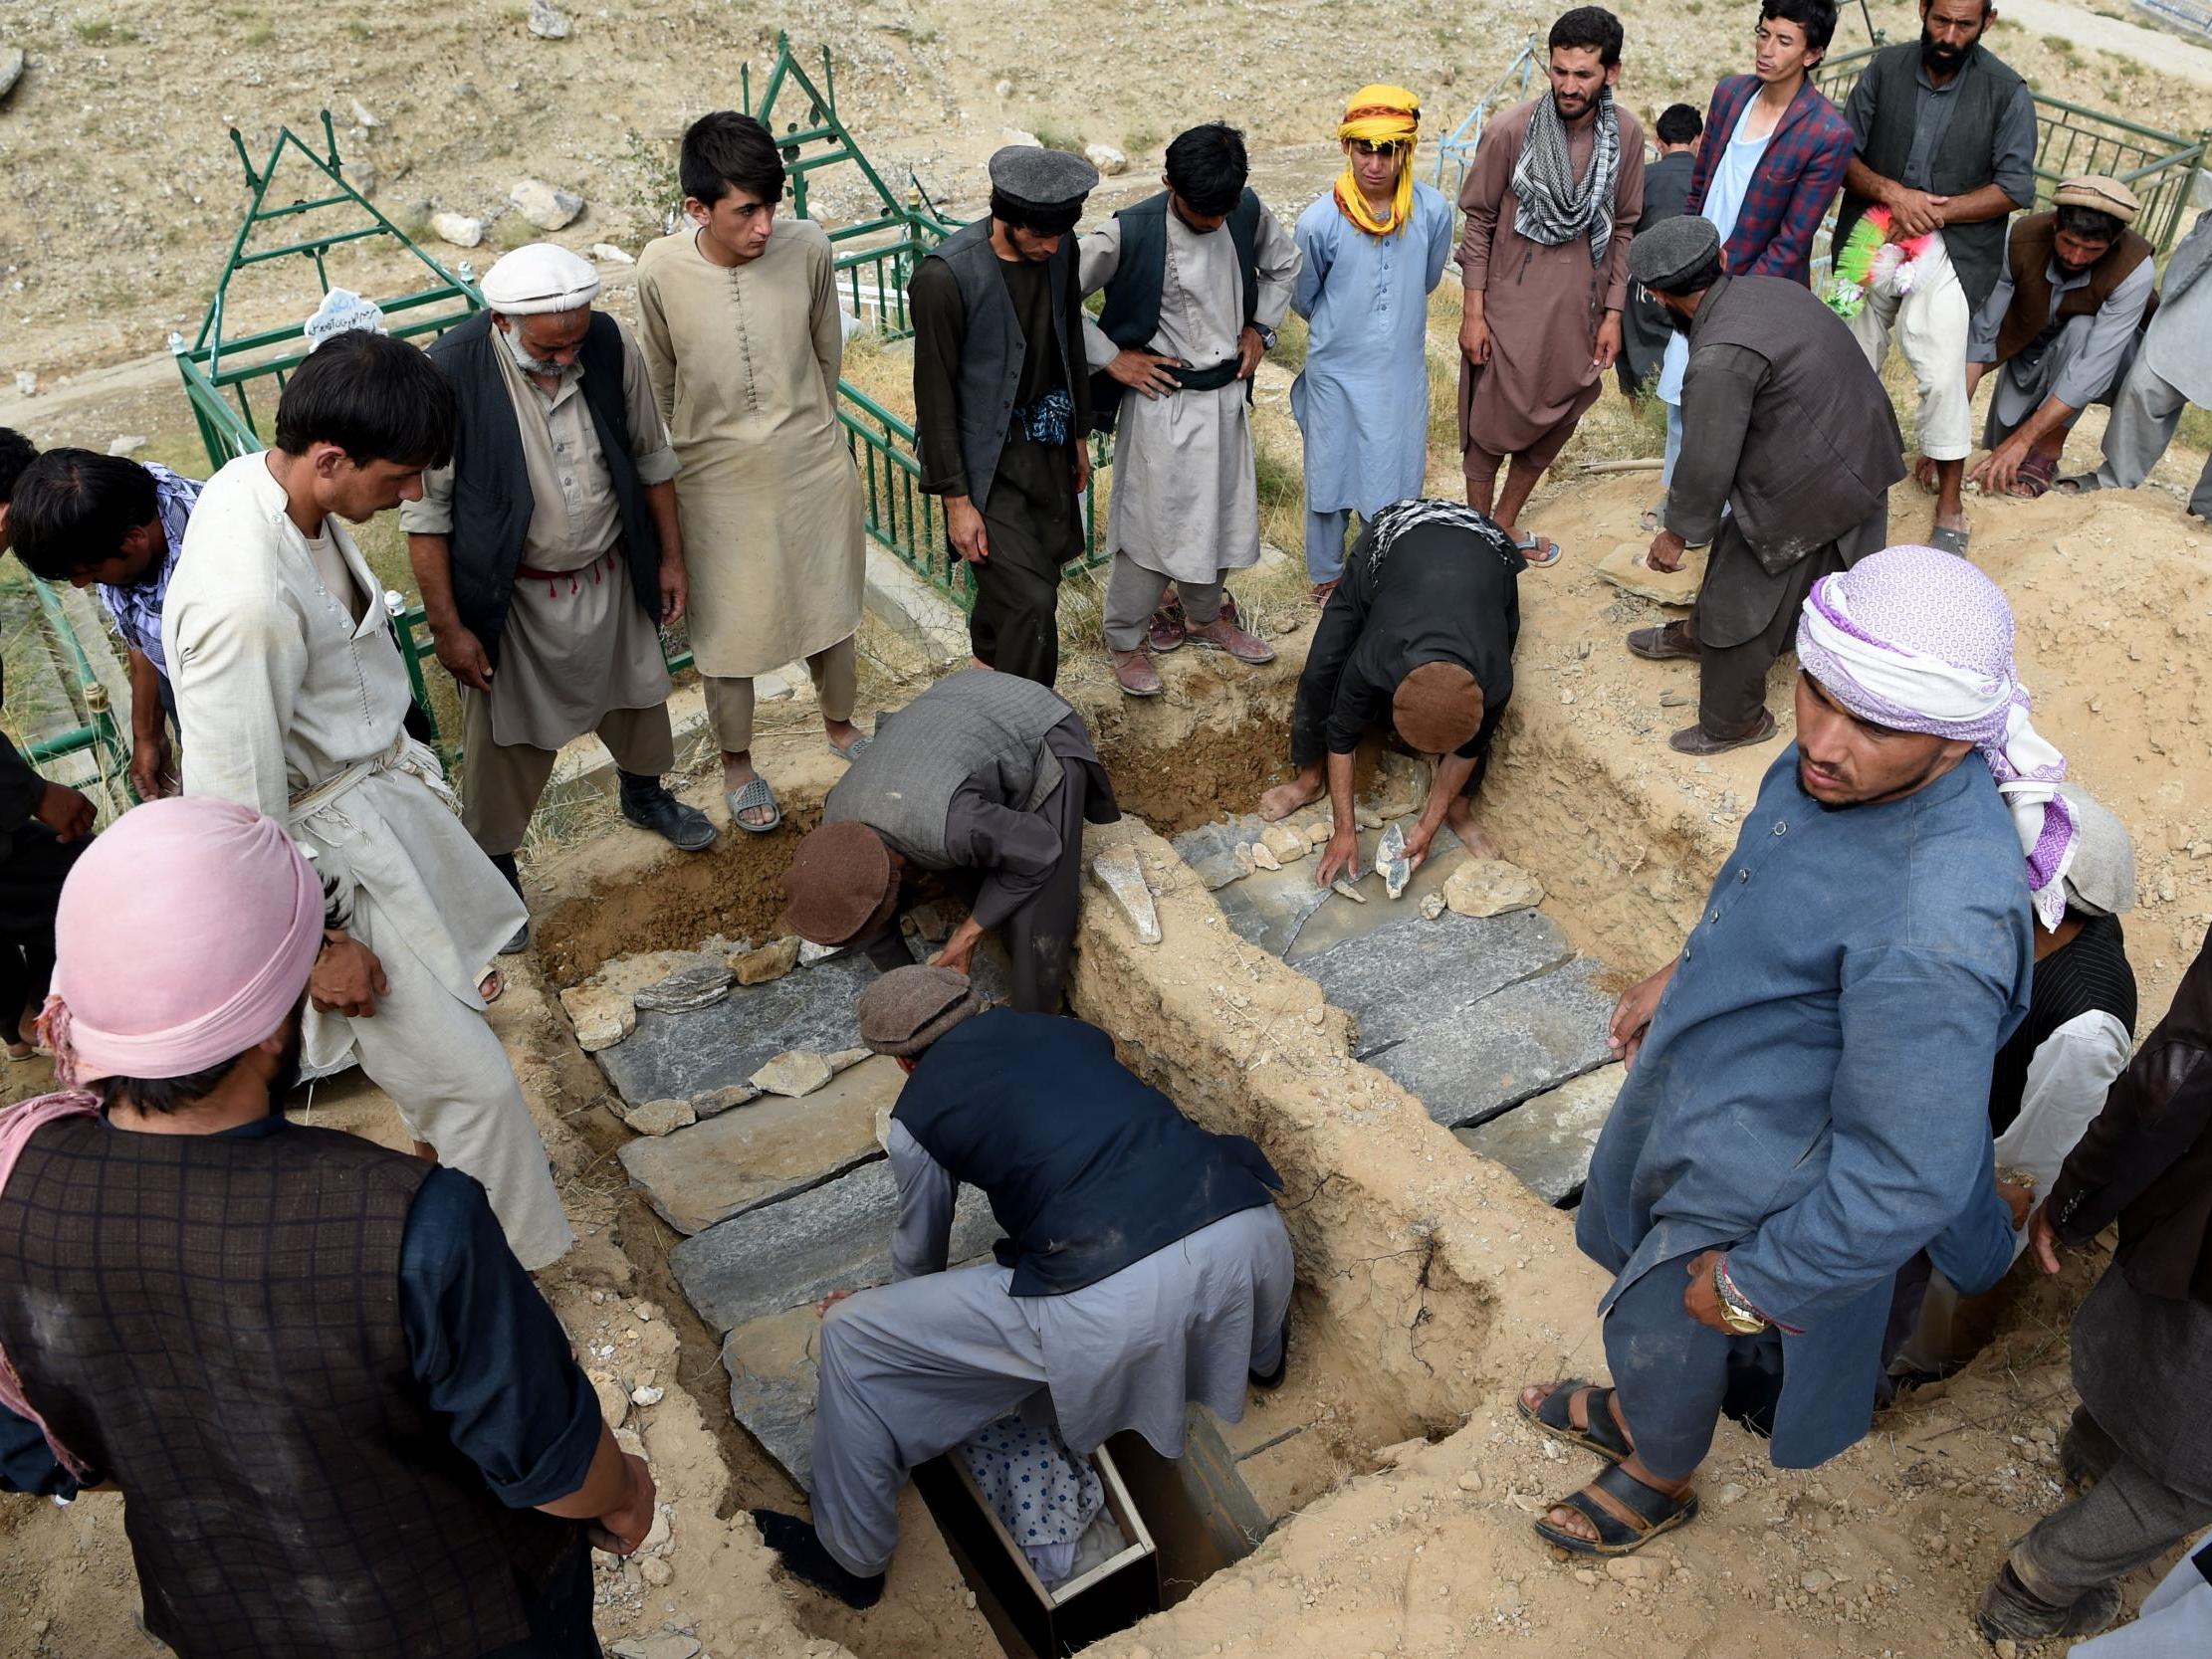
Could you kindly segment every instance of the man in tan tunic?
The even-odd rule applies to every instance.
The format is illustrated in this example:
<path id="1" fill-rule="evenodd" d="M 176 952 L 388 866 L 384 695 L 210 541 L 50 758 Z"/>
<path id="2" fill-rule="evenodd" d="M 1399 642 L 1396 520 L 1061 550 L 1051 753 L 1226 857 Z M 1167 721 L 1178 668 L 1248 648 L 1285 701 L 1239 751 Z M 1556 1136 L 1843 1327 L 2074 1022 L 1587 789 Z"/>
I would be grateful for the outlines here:
<path id="1" fill-rule="evenodd" d="M 672 478 L 677 468 L 638 347 L 616 318 L 591 310 L 599 279 L 587 260 L 549 242 L 506 254 L 482 280 L 489 311 L 440 337 L 428 350 L 454 385 L 461 415 L 452 462 L 425 474 L 422 500 L 401 505 L 400 519 L 440 660 L 460 685 L 464 722 L 462 817 L 473 838 L 520 893 L 516 856 L 562 744 L 595 730 L 618 766 L 622 816 L 687 851 L 704 851 L 717 837 L 705 814 L 676 800 L 661 779 L 675 764 L 667 673 L 657 625 L 681 618 L 687 589 Z M 527 922 L 505 947 L 517 952 L 530 940 Z"/>
<path id="2" fill-rule="evenodd" d="M 754 678 L 803 657 L 816 688 L 830 748 L 847 760 L 866 739 L 851 723 L 856 687 L 854 640 L 863 599 L 864 545 L 858 476 L 836 415 L 843 337 L 830 242 L 820 227 L 800 219 L 771 232 L 785 173 L 774 141 L 757 119 L 727 109 L 703 116 L 684 135 L 679 170 L 692 226 L 648 245 L 636 270 L 642 341 L 658 402 L 680 464 L 677 491 L 690 585 L 691 645 L 724 760 L 725 785 L 733 822 L 750 833 L 766 833 L 781 822 L 780 806 L 752 761 Z"/>
<path id="3" fill-rule="evenodd" d="M 1458 425 L 1469 504 L 1507 529 L 1532 565 L 1556 562 L 1558 545 L 1517 525 L 1530 495 L 1595 400 L 1622 347 L 1628 246 L 1643 209 L 1644 138 L 1640 122 L 1613 100 L 1624 36 L 1620 21 L 1603 8 L 1585 5 L 1562 15 L 1549 32 L 1550 93 L 1506 112 L 1487 127 L 1459 197 L 1465 222 L 1458 255 L 1465 286 Z M 1497 490 L 1497 471 L 1507 455 L 1513 459 L 1501 494 Z"/>

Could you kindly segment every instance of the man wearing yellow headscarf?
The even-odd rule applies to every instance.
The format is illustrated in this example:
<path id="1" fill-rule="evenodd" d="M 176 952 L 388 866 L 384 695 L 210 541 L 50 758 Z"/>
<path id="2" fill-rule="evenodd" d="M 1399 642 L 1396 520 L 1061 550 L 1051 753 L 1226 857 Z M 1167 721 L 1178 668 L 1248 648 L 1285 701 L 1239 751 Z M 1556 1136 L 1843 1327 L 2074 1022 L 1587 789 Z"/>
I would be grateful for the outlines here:
<path id="1" fill-rule="evenodd" d="M 1325 601 L 1341 574 L 1352 514 L 1367 521 L 1392 502 L 1424 495 L 1429 418 L 1425 348 L 1428 298 L 1440 278 L 1453 238 L 1452 212 L 1440 193 L 1413 177 L 1421 108 L 1417 96 L 1400 86 L 1370 85 L 1350 99 L 1338 134 L 1347 162 L 1333 189 L 1300 215 L 1294 234 L 1302 259 L 1291 308 L 1311 325 L 1306 365 L 1291 389 L 1292 409 L 1305 437 L 1308 570 L 1316 601 Z"/>

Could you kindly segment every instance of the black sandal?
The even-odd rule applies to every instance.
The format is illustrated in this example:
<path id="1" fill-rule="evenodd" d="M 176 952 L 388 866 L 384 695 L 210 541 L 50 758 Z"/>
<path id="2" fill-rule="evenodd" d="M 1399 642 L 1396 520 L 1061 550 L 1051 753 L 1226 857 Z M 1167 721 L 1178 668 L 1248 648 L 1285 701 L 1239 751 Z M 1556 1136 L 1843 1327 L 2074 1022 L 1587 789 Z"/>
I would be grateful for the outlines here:
<path id="1" fill-rule="evenodd" d="M 1564 1531 L 1540 1519 L 1534 1524 L 1537 1535 L 1555 1548 L 1568 1553 L 1596 1556 L 1626 1555 L 1695 1518 L 1700 1505 L 1693 1491 L 1674 1497 L 1631 1477 L 1619 1463 L 1606 1467 L 1586 1488 L 1569 1496 L 1553 1507 L 1570 1509 L 1590 1520 L 1598 1535 L 1595 1542 Z"/>
<path id="2" fill-rule="evenodd" d="M 1557 1381 L 1538 1406 L 1532 1409 L 1522 1398 L 1516 1401 L 1520 1416 L 1556 1438 L 1597 1455 L 1612 1463 L 1619 1463 L 1633 1455 L 1634 1447 L 1623 1435 L 1610 1407 L 1615 1391 L 1609 1387 L 1596 1387 L 1587 1378 L 1571 1377 Z M 1591 1426 L 1586 1430 L 1574 1427 L 1570 1418 L 1572 1396 L 1582 1389 L 1590 1390 L 1585 1413 Z M 1554 1402 L 1560 1402 L 1556 1416 L 1550 1413 Z"/>

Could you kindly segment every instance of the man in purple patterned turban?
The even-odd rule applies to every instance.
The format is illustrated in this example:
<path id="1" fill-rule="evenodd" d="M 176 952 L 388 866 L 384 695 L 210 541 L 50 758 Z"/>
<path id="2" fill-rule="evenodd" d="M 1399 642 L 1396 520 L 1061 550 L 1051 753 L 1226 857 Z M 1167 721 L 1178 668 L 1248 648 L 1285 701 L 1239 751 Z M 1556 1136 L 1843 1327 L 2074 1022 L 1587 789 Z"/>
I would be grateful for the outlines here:
<path id="1" fill-rule="evenodd" d="M 1617 1276 L 1601 1305 L 1612 1388 L 1568 1378 L 1523 1390 L 1521 1413 L 1611 1465 L 1537 1522 L 1540 1535 L 1568 1552 L 1622 1555 L 1696 1515 L 1692 1483 L 1723 1410 L 1770 1434 L 1778 1467 L 1813 1467 L 1868 1432 L 1893 1277 L 1922 1250 L 1967 1295 L 1992 1285 L 2010 1264 L 2017 1219 L 1997 1192 L 1988 1107 L 1993 1056 L 2026 1014 L 2032 967 L 2030 888 L 2058 890 L 2072 844 L 2071 820 L 2053 793 L 2063 763 L 2034 733 L 2011 666 L 2012 616 L 1995 584 L 1961 559 L 1923 547 L 1884 549 L 1815 584 L 1800 629 L 1796 743 L 1774 762 L 1679 958 L 1622 997 L 1612 1035 L 1631 1068 L 1596 1148 L 1577 1224 L 1578 1245 Z"/>

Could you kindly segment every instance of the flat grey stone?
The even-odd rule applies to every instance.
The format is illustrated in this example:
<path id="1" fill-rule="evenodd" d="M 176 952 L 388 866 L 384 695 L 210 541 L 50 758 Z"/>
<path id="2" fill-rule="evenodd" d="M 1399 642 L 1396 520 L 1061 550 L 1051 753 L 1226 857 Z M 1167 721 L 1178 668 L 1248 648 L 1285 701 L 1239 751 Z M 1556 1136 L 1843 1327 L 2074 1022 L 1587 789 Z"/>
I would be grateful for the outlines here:
<path id="1" fill-rule="evenodd" d="M 731 1379 L 730 1396 L 733 1415 L 801 1490 L 811 1492 L 810 1446 L 815 1409 L 821 1320 L 809 1304 L 754 1319 L 727 1334 L 721 1359 Z"/>
<path id="2" fill-rule="evenodd" d="M 1375 873 L 1375 856 L 1388 826 L 1379 831 L 1361 831 L 1361 891 L 1371 902 L 1365 911 L 1351 904 L 1323 906 L 1297 933 L 1285 960 L 1302 968 L 1307 961 L 1322 952 L 1400 918 L 1418 914 L 1422 902 L 1431 892 L 1438 892 L 1466 855 L 1448 828 L 1440 828 L 1432 843 L 1428 857 L 1413 873 L 1407 889 L 1397 901 L 1388 898 L 1384 882 Z"/>
<path id="3" fill-rule="evenodd" d="M 1237 935 L 1279 957 L 1286 955 L 1303 926 L 1325 905 L 1334 903 L 1350 910 L 1351 904 L 1315 883 L 1316 862 L 1308 858 L 1280 871 L 1257 870 L 1249 877 L 1214 892 L 1225 919 Z"/>
<path id="4" fill-rule="evenodd" d="M 668 1260 L 689 1301 L 713 1330 L 726 1333 L 756 1317 L 819 1299 L 832 1291 L 860 1289 L 890 1280 L 890 1238 L 897 1213 L 896 1185 L 887 1160 L 875 1160 L 828 1183 L 719 1222 L 676 1246 Z M 956 1212 L 949 1260 L 960 1261 L 987 1251 L 999 1233 L 981 1189 L 964 1185 Z"/>
<path id="5" fill-rule="evenodd" d="M 635 1104 L 661 1099 L 693 1099 L 716 1090 L 745 1084 L 772 1056 L 799 1048 L 827 1054 L 858 1044 L 854 1000 L 878 972 L 863 955 L 836 957 L 757 986 L 736 988 L 709 1007 L 683 1012 L 639 1012 L 634 1032 L 596 1055 L 616 1091 Z"/>
<path id="6" fill-rule="evenodd" d="M 1454 1130 L 1455 1137 L 1470 1149 L 1505 1166 L 1545 1202 L 1559 1206 L 1576 1199 L 1585 1185 L 1596 1142 L 1625 1079 L 1625 1068 L 1616 1063 L 1588 1073 L 1554 1090 L 1535 1097 L 1477 1127 Z"/>
<path id="7" fill-rule="evenodd" d="M 1435 1024 L 1453 1021 L 1478 1002 L 1516 981 L 1554 969 L 1572 957 L 1572 948 L 1552 920 L 1532 910 L 1478 920 L 1448 912 L 1432 921 L 1415 912 L 1392 906 L 1379 926 L 1298 962 L 1301 970 L 1320 984 L 1331 1002 L 1358 1017 L 1358 1058 L 1369 1059 Z"/>
<path id="8" fill-rule="evenodd" d="M 681 970 L 637 991 L 632 999 L 638 1012 L 686 1012 L 708 1007 L 722 1000 L 734 982 L 734 972 L 722 964 L 707 963 Z"/>
<path id="9" fill-rule="evenodd" d="M 1550 972 L 1500 989 L 1452 1018 L 1424 1021 L 1416 1033 L 1368 1062 L 1422 1099 L 1434 1120 L 1447 1127 L 1473 1126 L 1612 1061 L 1607 1029 L 1616 998 L 1595 984 L 1600 964 L 1579 957 Z"/>
<path id="10" fill-rule="evenodd" d="M 630 1178 L 664 1220 L 683 1234 L 695 1234 L 727 1218 L 776 1202 L 823 1183 L 883 1155 L 875 1138 L 876 1114 L 895 1105 L 906 1076 L 888 1057 L 872 1057 L 803 1099 L 766 1098 L 741 1110 L 727 1112 L 663 1138 L 631 1141 L 617 1152 Z"/>
<path id="11" fill-rule="evenodd" d="M 1255 816 L 1248 815 L 1206 824 L 1173 837 L 1172 846 L 1210 891 L 1216 892 L 1241 879 L 1247 872 L 1232 856 L 1236 845 L 1256 841 L 1265 827 Z"/>

